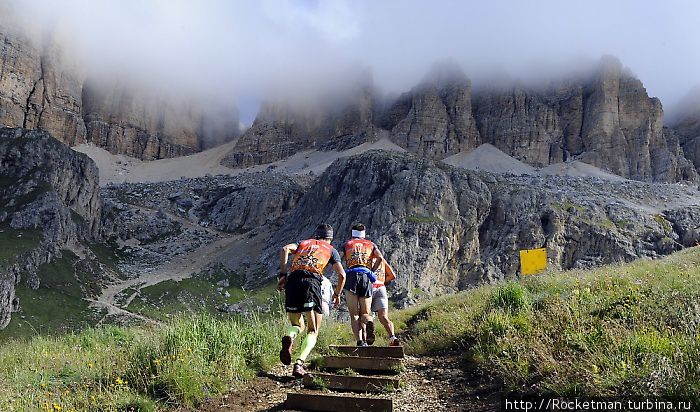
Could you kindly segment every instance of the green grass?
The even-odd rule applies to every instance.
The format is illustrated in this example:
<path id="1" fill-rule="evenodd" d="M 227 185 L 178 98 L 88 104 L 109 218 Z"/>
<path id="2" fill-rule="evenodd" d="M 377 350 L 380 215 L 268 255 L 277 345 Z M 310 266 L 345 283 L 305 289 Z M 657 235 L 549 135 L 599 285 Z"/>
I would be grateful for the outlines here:
<path id="1" fill-rule="evenodd" d="M 287 325 L 286 316 L 279 314 L 264 319 L 257 317 L 246 319 L 235 317 L 223 320 L 205 314 L 178 318 L 158 327 L 117 327 L 91 328 L 78 333 L 56 337 L 36 336 L 29 340 L 12 340 L 0 346 L 0 410 L 42 410 L 57 411 L 54 405 L 65 411 L 126 411 L 130 407 L 142 411 L 163 410 L 173 407 L 197 408 L 204 400 L 227 392 L 231 386 L 238 386 L 248 381 L 260 371 L 269 369 L 278 362 L 279 343 Z M 349 326 L 329 322 L 322 327 L 317 348 L 327 347 L 349 333 Z M 295 356 L 301 345 L 295 345 Z M 347 331 L 337 334 L 342 329 Z"/>
<path id="2" fill-rule="evenodd" d="M 519 281 L 481 287 L 471 291 L 444 297 L 414 308 L 394 313 L 394 322 L 399 329 L 409 329 L 411 337 L 407 349 L 416 354 L 434 353 L 449 349 L 458 349 L 466 353 L 469 360 L 502 377 L 510 389 L 562 395 L 611 396 L 687 396 L 700 403 L 700 255 L 700 248 L 691 248 L 657 261 L 640 260 L 630 264 L 605 267 L 590 271 L 574 271 L 529 277 Z"/>
<path id="3" fill-rule="evenodd" d="M 565 211 L 571 213 L 578 213 L 585 212 L 586 208 L 578 204 L 575 204 L 570 202 L 566 202 L 560 203 L 556 202 L 552 204 L 552 206 L 562 211 Z"/>
<path id="4" fill-rule="evenodd" d="M 662 227 L 665 232 L 672 232 L 672 226 L 671 222 L 670 222 L 662 216 L 657 214 L 658 215 L 654 215 L 654 220 Z"/>
<path id="5" fill-rule="evenodd" d="M 406 222 L 415 223 L 442 223 L 443 221 L 440 217 L 434 216 L 432 216 L 411 215 L 405 218 Z"/>
<path id="6" fill-rule="evenodd" d="M 700 248 L 691 248 L 659 260 L 640 260 L 630 264 L 528 277 L 522 280 L 484 286 L 462 293 L 440 297 L 422 305 L 390 313 L 398 331 L 406 331 L 404 344 L 409 354 L 426 354 L 458 349 L 487 373 L 502 377 L 509 390 L 573 396 L 684 396 L 700 403 Z M 30 339 L 11 340 L 0 346 L 0 410 L 52 410 L 54 402 L 64 410 L 95 411 L 128 410 L 129 405 L 146 411 L 178 406 L 196 408 L 206 397 L 215 397 L 278 362 L 279 339 L 287 327 L 286 316 L 275 311 L 264 316 L 217 318 L 206 314 L 176 317 L 160 327 L 119 327 L 93 328 L 56 337 L 35 336 Z M 352 343 L 349 325 L 325 320 L 313 357 L 328 352 L 327 345 Z"/>
<path id="7" fill-rule="evenodd" d="M 0 225 L 0 270 L 5 269 L 15 263 L 18 256 L 39 246 L 42 237 L 40 231 L 31 229 L 25 229 L 21 230 L 13 229 L 6 223 Z"/>
<path id="8" fill-rule="evenodd" d="M 76 331 L 95 324 L 99 315 L 89 308 L 89 303 L 82 298 L 87 294 L 95 293 L 84 285 L 94 284 L 94 280 L 86 279 L 90 275 L 78 273 L 74 265 L 79 259 L 69 251 L 62 251 L 63 257 L 55 260 L 50 263 L 41 265 L 37 271 L 40 281 L 39 289 L 33 290 L 21 284 L 16 287 L 15 292 L 20 301 L 20 311 L 13 314 L 10 324 L 0 333 L 0 340 L 5 340 L 9 338 L 26 337 L 39 334 L 60 334 L 72 331 Z"/>
<path id="9" fill-rule="evenodd" d="M 258 305 L 269 305 L 271 298 L 276 296 L 275 290 L 276 284 L 270 284 L 260 289 L 245 291 L 241 285 L 241 279 L 235 274 L 231 272 L 219 272 L 212 275 L 189 278 L 178 281 L 166 281 L 150 286 L 142 288 L 130 304 L 127 309 L 155 319 L 164 320 L 176 315 L 206 312 L 212 315 L 221 316 L 216 307 L 224 303 L 233 304 L 246 300 Z M 217 282 L 226 278 L 230 280 L 230 286 L 222 290 L 229 293 L 230 297 L 225 297 L 218 289 Z M 279 306 L 273 303 L 273 307 Z"/>
<path id="10" fill-rule="evenodd" d="M 122 274 L 118 267 L 118 263 L 123 259 L 128 258 L 128 256 L 119 252 L 118 246 L 114 243 L 91 243 L 87 245 L 99 262 L 105 265 L 119 275 Z"/>

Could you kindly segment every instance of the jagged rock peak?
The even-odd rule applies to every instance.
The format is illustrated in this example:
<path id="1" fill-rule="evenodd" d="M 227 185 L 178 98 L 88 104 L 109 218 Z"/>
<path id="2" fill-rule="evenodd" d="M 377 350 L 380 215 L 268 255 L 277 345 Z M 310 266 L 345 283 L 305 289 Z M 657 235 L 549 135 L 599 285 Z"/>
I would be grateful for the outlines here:
<path id="1" fill-rule="evenodd" d="M 238 129 L 238 111 L 233 109 L 230 119 L 221 120 L 207 116 L 207 109 L 191 99 L 164 97 L 152 87 L 138 87 L 91 76 L 78 62 L 77 58 L 69 54 L 46 29 L 41 36 L 29 35 L 26 29 L 4 24 L 0 20 L 0 126 L 45 130 L 62 142 L 72 146 L 89 141 L 116 154 L 124 154 L 147 160 L 185 155 L 201 150 L 213 142 L 225 142 L 236 136 Z"/>
<path id="2" fill-rule="evenodd" d="M 51 261 L 66 249 L 75 248 L 79 243 L 97 241 L 100 237 L 100 219 L 102 203 L 99 194 L 98 170 L 94 162 L 85 155 L 75 152 L 43 131 L 0 128 L 0 202 L 3 206 L 0 212 L 0 223 L 5 241 L 11 236 L 24 237 L 22 244 L 10 257 L 1 258 L 3 269 L 0 273 L 0 330 L 10 322 L 10 314 L 17 306 L 13 286 L 22 280 L 28 286 L 35 289 L 39 287 L 40 281 L 37 272 L 40 266 Z"/>

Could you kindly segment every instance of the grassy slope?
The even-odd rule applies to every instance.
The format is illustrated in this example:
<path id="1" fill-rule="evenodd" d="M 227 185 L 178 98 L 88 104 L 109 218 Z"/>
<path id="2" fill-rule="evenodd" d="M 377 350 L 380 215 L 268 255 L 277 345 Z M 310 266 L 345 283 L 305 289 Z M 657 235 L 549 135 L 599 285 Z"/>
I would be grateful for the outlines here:
<path id="1" fill-rule="evenodd" d="M 272 303 L 265 300 L 273 296 L 274 285 L 258 290 L 247 292 L 242 288 L 240 278 L 233 272 L 222 270 L 206 276 L 198 276 L 177 281 L 168 280 L 148 287 L 142 288 L 132 302 L 128 305 L 128 310 L 156 319 L 165 320 L 175 315 L 180 315 L 204 312 L 214 316 L 221 316 L 216 307 L 224 303 L 232 304 L 237 303 L 245 299 L 249 299 L 259 303 Z M 228 278 L 230 282 L 229 287 L 223 288 L 222 292 L 217 291 L 218 287 L 217 282 Z M 226 291 L 230 294 L 228 298 L 221 294 Z"/>
<path id="2" fill-rule="evenodd" d="M 20 301 L 20 312 L 14 313 L 8 327 L 0 332 L 0 341 L 10 338 L 30 336 L 38 334 L 50 334 L 63 333 L 82 329 L 95 323 L 98 316 L 89 306 L 88 302 L 83 299 L 85 293 L 80 286 L 90 281 L 79 279 L 88 275 L 76 273 L 75 264 L 79 259 L 69 251 L 63 251 L 63 257 L 38 267 L 37 274 L 41 280 L 39 289 L 33 290 L 22 284 L 17 285 L 15 292 Z"/>
<path id="3" fill-rule="evenodd" d="M 442 298 L 398 314 L 399 325 L 411 329 L 410 350 L 415 353 L 437 352 L 448 349 L 464 349 L 467 359 L 502 377 L 513 390 L 570 395 L 688 395 L 698 402 L 700 395 L 700 248 L 691 248 L 657 261 L 641 260 L 627 265 L 603 267 L 592 271 L 573 271 L 525 278 L 521 281 L 483 287 L 467 292 Z"/>
<path id="4" fill-rule="evenodd" d="M 418 354 L 458 348 L 487 371 L 501 376 L 514 390 L 593 395 L 683 395 L 697 398 L 699 391 L 700 340 L 698 336 L 700 321 L 700 248 L 692 248 L 658 261 L 640 261 L 627 265 L 531 277 L 522 281 L 482 287 L 392 314 L 400 329 L 409 329 L 408 351 Z M 279 340 L 286 324 L 283 314 L 264 318 L 219 320 L 206 315 L 177 319 L 160 328 L 115 328 L 89 329 L 77 334 L 12 341 L 0 346 L 0 410 L 20 410 L 38 407 L 56 411 L 54 403 L 63 410 L 114 410 L 137 404 L 144 410 L 158 409 L 173 404 L 196 405 L 207 397 L 226 391 L 232 380 L 241 382 L 276 362 Z M 350 342 L 348 326 L 332 323 L 324 326 L 318 345 L 319 350 L 332 343 Z"/>

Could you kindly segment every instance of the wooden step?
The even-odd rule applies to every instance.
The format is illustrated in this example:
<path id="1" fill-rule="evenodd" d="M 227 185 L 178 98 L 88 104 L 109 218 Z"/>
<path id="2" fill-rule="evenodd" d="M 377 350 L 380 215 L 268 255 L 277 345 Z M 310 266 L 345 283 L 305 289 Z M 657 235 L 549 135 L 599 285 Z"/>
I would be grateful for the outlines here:
<path id="1" fill-rule="evenodd" d="M 368 357 L 387 358 L 404 358 L 404 350 L 402 346 L 364 346 L 366 347 L 351 346 L 331 345 L 329 348 L 345 355 L 352 356 Z"/>
<path id="2" fill-rule="evenodd" d="M 393 404 L 392 399 L 384 398 L 377 398 L 353 396 L 345 396 L 310 393 L 297 393 L 289 392 L 284 407 L 289 409 L 309 411 L 348 412 L 356 412 L 360 411 L 375 412 L 393 412 Z"/>
<path id="3" fill-rule="evenodd" d="M 336 390 L 363 392 L 385 392 L 394 390 L 399 388 L 399 380 L 395 378 L 379 377 L 338 375 L 313 372 L 306 375 L 303 380 L 304 385 L 309 388 L 318 388 L 318 387 Z"/>
<path id="4" fill-rule="evenodd" d="M 355 370 L 373 371 L 384 372 L 397 373 L 400 371 L 402 363 L 400 359 L 392 358 L 361 357 L 357 356 L 324 356 L 321 361 L 320 367 L 326 369 L 342 369 L 349 368 Z"/>

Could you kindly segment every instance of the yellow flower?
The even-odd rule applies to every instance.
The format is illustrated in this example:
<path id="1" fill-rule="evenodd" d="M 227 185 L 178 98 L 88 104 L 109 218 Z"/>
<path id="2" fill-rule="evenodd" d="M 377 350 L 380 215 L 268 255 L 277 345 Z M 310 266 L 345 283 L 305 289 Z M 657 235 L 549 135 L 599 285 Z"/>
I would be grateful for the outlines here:
<path id="1" fill-rule="evenodd" d="M 124 382 L 120 377 L 117 377 L 115 381 L 117 385 L 121 385 L 125 383 Z"/>
<path id="2" fill-rule="evenodd" d="M 88 367 L 91 368 L 95 365 L 92 363 L 88 363 Z"/>
<path id="3" fill-rule="evenodd" d="M 61 411 L 62 409 L 62 407 L 58 404 L 54 402 L 52 405 L 53 406 L 53 410 L 56 411 Z"/>

